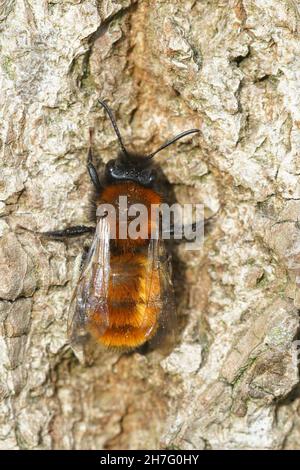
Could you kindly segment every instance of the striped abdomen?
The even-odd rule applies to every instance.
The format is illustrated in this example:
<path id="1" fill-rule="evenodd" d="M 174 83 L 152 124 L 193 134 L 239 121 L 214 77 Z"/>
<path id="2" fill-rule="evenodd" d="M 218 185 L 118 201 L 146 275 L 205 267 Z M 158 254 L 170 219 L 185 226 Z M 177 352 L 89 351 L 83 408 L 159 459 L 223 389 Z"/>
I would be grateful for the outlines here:
<path id="1" fill-rule="evenodd" d="M 153 270 L 149 272 L 148 267 L 149 261 L 147 255 L 140 253 L 125 253 L 120 255 L 111 257 L 110 266 L 110 277 L 108 293 L 108 306 L 107 325 L 103 329 L 103 318 L 100 313 L 96 311 L 91 315 L 89 323 L 89 328 L 93 336 L 102 344 L 108 347 L 129 348 L 137 347 L 152 337 L 156 330 L 158 325 L 158 318 L 161 309 L 160 294 L 160 284 L 158 271 Z"/>

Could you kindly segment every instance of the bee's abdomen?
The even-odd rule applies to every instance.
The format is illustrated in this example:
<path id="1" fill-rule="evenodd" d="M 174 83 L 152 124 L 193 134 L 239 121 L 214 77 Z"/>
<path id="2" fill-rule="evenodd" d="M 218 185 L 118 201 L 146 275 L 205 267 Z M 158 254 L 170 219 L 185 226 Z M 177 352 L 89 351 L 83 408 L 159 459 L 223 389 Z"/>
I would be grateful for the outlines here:
<path id="1" fill-rule="evenodd" d="M 96 310 L 90 320 L 90 330 L 99 342 L 108 347 L 131 348 L 137 347 L 149 339 L 155 333 L 161 308 L 160 301 L 160 286 L 158 272 L 153 270 L 148 271 L 148 258 L 145 254 L 126 253 L 121 255 L 112 257 L 108 295 L 108 311 L 105 325 L 103 325 L 103 317 Z"/>

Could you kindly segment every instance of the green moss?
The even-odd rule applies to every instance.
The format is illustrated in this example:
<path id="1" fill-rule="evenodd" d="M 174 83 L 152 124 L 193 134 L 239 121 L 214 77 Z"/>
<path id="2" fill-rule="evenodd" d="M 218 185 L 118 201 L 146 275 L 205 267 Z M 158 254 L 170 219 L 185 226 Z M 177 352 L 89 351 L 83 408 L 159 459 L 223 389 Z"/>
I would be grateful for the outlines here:
<path id="1" fill-rule="evenodd" d="M 271 346 L 282 346 L 286 344 L 289 339 L 285 330 L 285 329 L 279 326 L 275 327 L 269 331 L 268 336 L 268 344 Z"/>
<path id="2" fill-rule="evenodd" d="M 69 137 L 73 137 L 73 138 L 77 137 L 77 133 L 75 131 L 71 130 L 69 132 Z"/>
<path id="3" fill-rule="evenodd" d="M 244 366 L 241 367 L 238 371 L 234 379 L 231 384 L 233 386 L 235 386 L 240 380 L 246 371 L 248 369 L 251 367 L 258 357 L 259 356 L 255 356 L 253 357 L 249 357 L 247 361 Z"/>
<path id="4" fill-rule="evenodd" d="M 174 444 L 171 444 L 164 449 L 166 450 L 181 450 L 179 446 L 178 448 L 178 446 Z"/>
<path id="5" fill-rule="evenodd" d="M 94 78 L 93 79 L 92 75 L 87 75 L 83 77 L 81 83 L 82 88 L 83 88 L 89 91 L 94 91 L 96 86 Z"/>
<path id="6" fill-rule="evenodd" d="M 4 56 L 2 60 L 2 67 L 4 71 L 11 80 L 13 80 L 16 78 L 16 74 L 14 68 L 12 59 L 8 56 Z"/>
<path id="7" fill-rule="evenodd" d="M 265 287 L 268 283 L 268 277 L 267 277 L 265 272 L 264 272 L 261 277 L 257 279 L 256 285 L 261 288 Z"/>

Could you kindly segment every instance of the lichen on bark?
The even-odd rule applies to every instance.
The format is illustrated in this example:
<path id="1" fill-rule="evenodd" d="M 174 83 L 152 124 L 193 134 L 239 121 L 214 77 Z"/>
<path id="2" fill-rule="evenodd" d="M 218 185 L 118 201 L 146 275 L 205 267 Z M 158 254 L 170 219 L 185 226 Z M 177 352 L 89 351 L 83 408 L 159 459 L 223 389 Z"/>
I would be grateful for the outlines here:
<path id="1" fill-rule="evenodd" d="M 140 449 L 150 448 L 215 449 L 299 448 L 299 375 L 293 345 L 299 333 L 299 177 L 298 150 L 300 141 L 299 36 L 300 26 L 299 1 L 219 0 L 210 1 L 76 0 L 65 1 L 5 0 L 0 3 L 1 137 L 2 154 L 0 180 L 0 322 L 0 448 L 9 449 Z M 177 308 L 181 330 L 176 347 L 167 355 L 155 349 L 147 355 L 94 351 L 85 366 L 79 362 L 70 349 L 66 337 L 67 310 L 74 282 L 74 269 L 82 250 L 83 241 L 56 242 L 43 240 L 19 226 L 42 231 L 88 222 L 90 186 L 85 166 L 89 126 L 95 129 L 95 155 L 100 168 L 118 152 L 116 138 L 96 99 L 107 99 L 116 113 L 126 145 L 135 150 L 148 152 L 167 138 L 193 126 L 201 128 L 201 135 L 167 150 L 158 159 L 180 202 L 204 202 L 207 216 L 214 215 L 201 251 L 187 253 L 182 245 L 174 249 L 174 278 Z"/>

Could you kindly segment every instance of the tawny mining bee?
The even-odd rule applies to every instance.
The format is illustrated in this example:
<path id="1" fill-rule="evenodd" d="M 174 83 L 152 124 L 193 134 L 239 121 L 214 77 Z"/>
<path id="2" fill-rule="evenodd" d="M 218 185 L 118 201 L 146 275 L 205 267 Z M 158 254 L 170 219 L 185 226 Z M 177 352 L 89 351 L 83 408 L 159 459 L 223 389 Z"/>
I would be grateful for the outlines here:
<path id="1" fill-rule="evenodd" d="M 96 227 L 77 226 L 58 231 L 47 232 L 43 235 L 56 239 L 78 236 L 88 233 L 94 233 L 93 241 L 83 265 L 81 274 L 71 302 L 68 329 L 70 338 L 73 343 L 88 335 L 92 336 L 96 341 L 108 348 L 133 349 L 142 345 L 153 337 L 161 326 L 165 326 L 170 310 L 175 308 L 172 300 L 173 292 L 168 259 L 162 237 L 158 236 L 153 238 L 153 223 L 150 217 L 145 222 L 146 237 L 130 237 L 127 232 L 125 238 L 120 236 L 120 228 L 117 222 L 115 238 L 111 238 L 110 218 L 107 213 L 99 215 L 97 209 L 104 204 L 111 204 L 118 214 L 120 196 L 126 196 L 129 204 L 142 204 L 150 211 L 152 205 L 160 205 L 163 201 L 162 195 L 156 188 L 156 172 L 153 166 L 153 157 L 160 151 L 188 134 L 199 132 L 199 129 L 191 129 L 176 136 L 162 145 L 154 152 L 146 156 L 131 153 L 125 147 L 112 112 L 106 103 L 98 100 L 109 116 L 122 150 L 117 157 L 106 164 L 104 176 L 100 178 L 93 163 L 91 143 L 89 148 L 87 168 L 95 190 L 95 217 Z"/>

